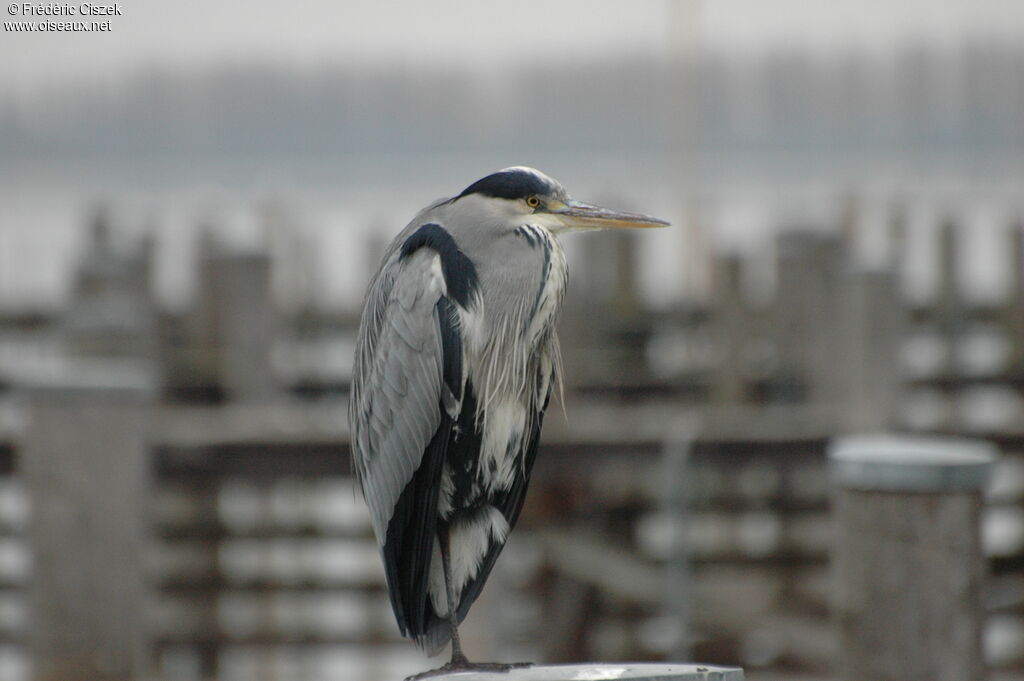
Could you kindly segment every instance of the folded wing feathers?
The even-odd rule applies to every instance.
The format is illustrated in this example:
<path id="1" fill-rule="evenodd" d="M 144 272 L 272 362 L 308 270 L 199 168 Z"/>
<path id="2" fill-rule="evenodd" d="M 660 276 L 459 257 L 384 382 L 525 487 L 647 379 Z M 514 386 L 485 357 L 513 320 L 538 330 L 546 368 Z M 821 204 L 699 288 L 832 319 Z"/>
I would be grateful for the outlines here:
<path id="1" fill-rule="evenodd" d="M 358 403 L 353 405 L 354 455 L 378 541 L 382 543 L 395 504 L 420 463 L 424 450 L 440 423 L 441 374 L 441 346 L 435 307 L 444 290 L 434 251 L 422 249 L 401 260 L 393 260 L 386 266 L 397 270 L 391 277 L 390 290 L 382 291 L 386 302 L 377 309 L 368 311 L 376 325 L 376 333 L 363 341 L 363 375 L 355 374 L 353 397 Z"/>

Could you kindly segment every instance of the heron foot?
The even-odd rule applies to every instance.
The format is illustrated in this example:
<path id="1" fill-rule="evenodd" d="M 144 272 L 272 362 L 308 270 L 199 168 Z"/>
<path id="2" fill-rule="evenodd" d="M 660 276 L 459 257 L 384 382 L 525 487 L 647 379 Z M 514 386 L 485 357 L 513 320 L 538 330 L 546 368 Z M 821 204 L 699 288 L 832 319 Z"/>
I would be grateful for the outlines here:
<path id="1" fill-rule="evenodd" d="M 408 677 L 403 681 L 417 681 L 449 673 L 467 671 L 502 673 L 506 673 L 513 669 L 526 668 L 534 665 L 530 662 L 508 663 L 493 663 L 489 662 L 481 663 L 470 662 L 465 660 L 461 660 L 448 663 L 436 669 L 423 672 Z"/>

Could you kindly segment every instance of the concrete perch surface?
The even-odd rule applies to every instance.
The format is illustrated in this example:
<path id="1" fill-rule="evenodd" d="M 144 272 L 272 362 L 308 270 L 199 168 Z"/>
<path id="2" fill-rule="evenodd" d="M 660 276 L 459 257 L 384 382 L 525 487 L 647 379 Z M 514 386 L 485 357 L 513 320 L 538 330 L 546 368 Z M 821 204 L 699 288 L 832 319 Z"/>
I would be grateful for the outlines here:
<path id="1" fill-rule="evenodd" d="M 687 664 L 643 663 L 623 663 L 615 664 L 594 664 L 540 665 L 514 669 L 507 672 L 477 671 L 456 672 L 429 677 L 430 680 L 451 681 L 600 681 L 611 680 L 634 681 L 743 681 L 744 675 L 742 669 L 737 668 Z"/>

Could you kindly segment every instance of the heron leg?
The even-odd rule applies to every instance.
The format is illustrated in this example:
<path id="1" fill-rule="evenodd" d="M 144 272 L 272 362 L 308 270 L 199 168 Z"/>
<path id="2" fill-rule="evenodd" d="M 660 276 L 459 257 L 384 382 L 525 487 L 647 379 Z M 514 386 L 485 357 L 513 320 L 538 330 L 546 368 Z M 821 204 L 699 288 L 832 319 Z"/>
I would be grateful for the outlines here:
<path id="1" fill-rule="evenodd" d="M 451 672 L 471 670 L 502 673 L 519 668 L 530 667 L 533 663 L 470 663 L 463 652 L 459 636 L 457 610 L 458 604 L 456 592 L 452 585 L 452 578 L 450 555 L 450 541 L 449 524 L 440 521 L 437 528 L 437 534 L 445 580 L 445 584 L 448 607 L 448 617 L 452 654 L 451 661 L 437 669 L 424 672 L 409 677 L 404 681 L 420 681 Z"/>
<path id="2" fill-rule="evenodd" d="M 459 636 L 457 611 L 458 601 L 452 583 L 452 576 L 450 556 L 450 532 L 447 524 L 442 524 L 438 529 L 440 549 L 445 580 L 448 608 L 448 621 L 450 629 L 451 649 L 452 655 L 448 668 L 457 668 L 468 667 L 470 664 L 462 650 L 461 641 Z"/>

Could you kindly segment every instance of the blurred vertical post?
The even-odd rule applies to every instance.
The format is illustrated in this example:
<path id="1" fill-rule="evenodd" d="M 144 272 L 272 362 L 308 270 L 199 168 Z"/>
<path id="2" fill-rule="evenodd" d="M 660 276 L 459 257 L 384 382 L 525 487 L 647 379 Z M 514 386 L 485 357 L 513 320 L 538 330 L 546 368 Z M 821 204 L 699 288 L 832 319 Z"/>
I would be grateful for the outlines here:
<path id="1" fill-rule="evenodd" d="M 677 196 L 696 195 L 697 174 L 695 168 L 699 153 L 699 109 L 695 94 L 698 73 L 701 0 L 679 0 L 666 3 L 671 57 L 667 74 L 670 81 L 666 90 L 671 98 L 668 104 L 668 147 L 672 156 L 668 164 L 672 175 L 673 194 Z M 687 239 L 682 281 L 684 302 L 698 302 L 707 291 L 707 245 L 697 211 L 692 204 L 683 214 L 688 216 L 687 224 L 681 225 Z"/>
<path id="2" fill-rule="evenodd" d="M 775 302 L 775 317 L 783 376 L 780 397 L 788 401 L 832 404 L 838 399 L 842 391 L 840 372 L 836 371 L 834 351 L 840 344 L 841 329 L 840 318 L 840 276 L 844 261 L 843 243 L 837 235 L 807 231 L 797 231 L 779 236 L 778 284 Z"/>
<path id="3" fill-rule="evenodd" d="M 736 405 L 746 401 L 747 389 L 744 367 L 744 347 L 752 336 L 751 321 L 752 315 L 744 295 L 742 278 L 743 274 L 743 262 L 739 255 L 733 254 L 713 259 L 713 287 L 712 296 L 714 316 L 715 344 L 720 353 L 710 397 L 714 403 L 724 405 Z"/>
<path id="4" fill-rule="evenodd" d="M 984 565 L 980 536 L 980 521 L 983 504 L 982 491 L 997 454 L 995 447 L 983 442 L 953 438 L 926 438 L 903 436 L 850 436 L 833 442 L 829 452 L 830 473 L 835 490 L 836 549 L 835 554 L 835 609 L 839 638 L 839 677 L 845 681 L 977 681 L 985 677 L 982 655 L 983 612 L 981 600 Z"/>
<path id="5" fill-rule="evenodd" d="M 699 426 L 697 416 L 690 414 L 682 416 L 672 427 L 670 433 L 663 446 L 662 467 L 664 489 L 663 494 L 666 515 L 671 524 L 672 535 L 666 570 L 666 609 L 675 626 L 672 654 L 675 660 L 688 660 L 691 654 L 690 607 L 690 558 L 688 541 L 690 493 L 688 467 L 690 454 Z"/>
<path id="6" fill-rule="evenodd" d="M 672 155 L 668 166 L 672 175 L 673 195 L 684 196 L 687 191 L 692 198 L 697 194 L 695 165 L 699 154 L 699 126 L 697 102 L 694 95 L 700 54 L 699 40 L 701 0 L 678 0 L 666 2 L 671 58 L 667 74 L 669 81 L 666 91 L 670 94 L 667 147 Z M 678 660 L 689 658 L 691 633 L 689 629 L 690 591 L 689 558 L 686 532 L 689 497 L 686 485 L 686 468 L 690 447 L 696 427 L 692 416 L 680 413 L 664 452 L 664 470 L 667 487 L 664 497 L 667 512 L 673 523 L 673 534 L 666 579 L 667 609 L 677 624 L 674 654 Z M 698 303 L 706 292 L 707 265 L 706 248 L 697 211 L 692 200 L 683 213 L 689 218 L 683 227 L 687 238 L 682 287 L 684 305 Z"/>
<path id="7" fill-rule="evenodd" d="M 905 227 L 902 214 L 897 210 L 887 229 L 890 245 L 888 257 L 869 265 L 862 256 L 869 233 L 864 228 L 862 202 L 852 197 L 845 204 L 842 234 L 847 256 L 839 280 L 838 297 L 840 332 L 834 350 L 844 367 L 839 397 L 843 405 L 843 425 L 850 432 L 883 430 L 896 425 L 901 387 L 900 356 L 902 341 L 907 329 L 907 320 L 899 285 L 898 270 L 891 252 L 892 241 L 902 244 Z"/>
<path id="8" fill-rule="evenodd" d="M 1011 287 L 1009 305 L 1009 325 L 1011 346 L 1011 360 L 1009 366 L 1024 369 L 1024 221 L 1013 226 L 1010 235 L 1011 267 L 1010 273 L 1011 279 Z"/>
<path id="9" fill-rule="evenodd" d="M 845 425 L 853 431 L 884 429 L 895 425 L 900 387 L 900 345 L 906 326 L 896 273 L 893 269 L 871 270 L 854 267 L 846 272 L 841 296 L 845 327 L 841 341 L 846 362 L 845 391 Z"/>
<path id="10" fill-rule="evenodd" d="M 38 391 L 33 395 L 31 421 L 19 459 L 32 505 L 29 534 L 33 553 L 33 566 L 29 589 L 31 616 L 29 639 L 35 681 L 136 681 L 148 673 L 149 640 L 147 634 L 148 598 L 143 560 L 147 539 L 148 475 L 147 431 L 149 423 L 152 386 L 64 387 L 59 391 Z"/>
<path id="11" fill-rule="evenodd" d="M 939 269 L 940 277 L 938 295 L 936 303 L 936 323 L 942 338 L 949 348 L 947 371 L 952 372 L 956 370 L 956 350 L 963 330 L 965 318 L 958 279 L 958 255 L 962 250 L 961 236 L 956 222 L 951 218 L 942 219 L 938 229 L 939 249 Z"/>
<path id="12" fill-rule="evenodd" d="M 271 289 L 270 259 L 265 253 L 235 253 L 223 251 L 208 243 L 209 250 L 202 259 L 202 312 L 203 344 L 216 384 L 222 388 L 228 400 L 251 402 L 268 401 L 276 395 L 277 387 L 271 365 L 275 327 Z"/>

